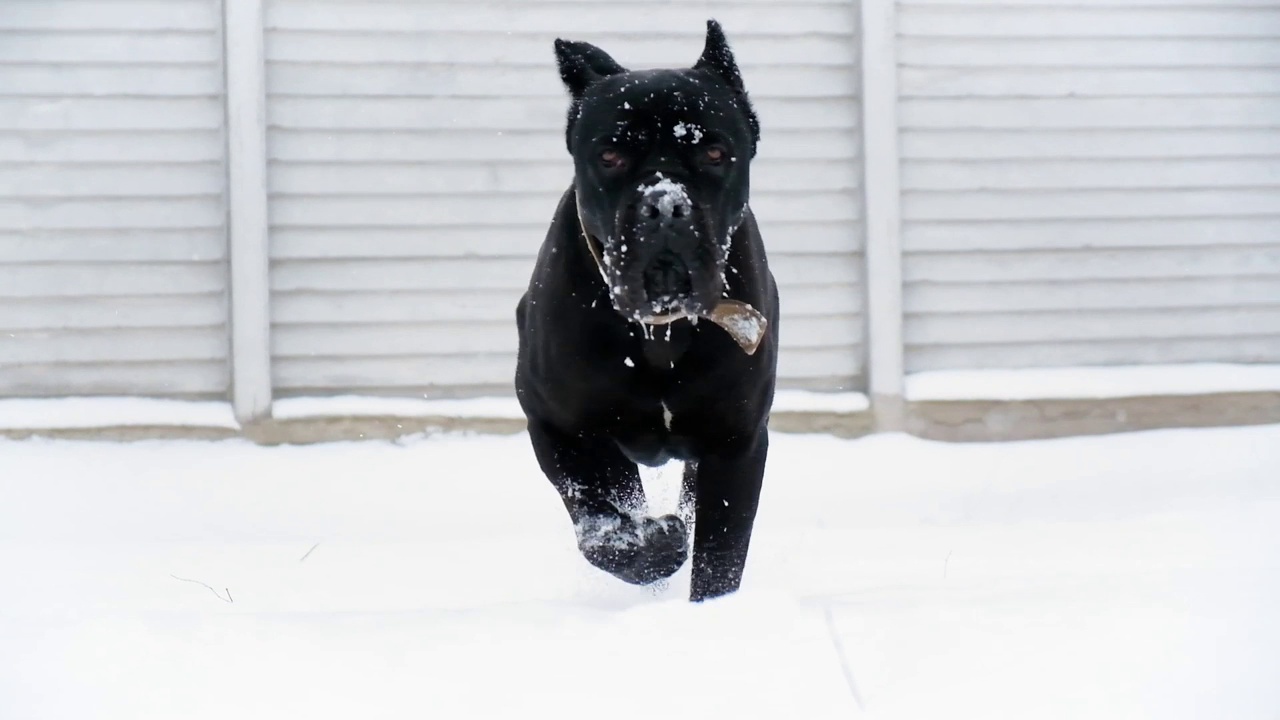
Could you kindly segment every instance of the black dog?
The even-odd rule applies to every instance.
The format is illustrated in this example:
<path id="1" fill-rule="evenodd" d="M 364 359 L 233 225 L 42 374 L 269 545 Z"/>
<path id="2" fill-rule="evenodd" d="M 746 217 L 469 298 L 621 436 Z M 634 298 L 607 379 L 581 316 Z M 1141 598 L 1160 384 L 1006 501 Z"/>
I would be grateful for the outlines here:
<path id="1" fill-rule="evenodd" d="M 628 71 L 593 44 L 555 41 L 560 74 L 572 97 L 565 138 L 575 165 L 575 180 L 561 200 L 516 313 L 520 342 L 515 384 L 539 465 L 561 496 L 576 529 L 579 548 L 590 563 L 629 583 L 648 584 L 674 574 L 689 556 L 688 521 L 693 521 L 692 599 L 696 601 L 737 591 L 743 574 L 766 463 L 769 415 L 774 396 L 778 334 L 778 297 L 760 234 L 748 205 L 750 161 L 755 155 L 760 130 L 733 56 L 718 23 L 708 21 L 704 53 L 691 69 Z M 645 498 L 636 464 L 659 466 L 672 459 L 685 461 L 682 515 L 644 517 Z"/>

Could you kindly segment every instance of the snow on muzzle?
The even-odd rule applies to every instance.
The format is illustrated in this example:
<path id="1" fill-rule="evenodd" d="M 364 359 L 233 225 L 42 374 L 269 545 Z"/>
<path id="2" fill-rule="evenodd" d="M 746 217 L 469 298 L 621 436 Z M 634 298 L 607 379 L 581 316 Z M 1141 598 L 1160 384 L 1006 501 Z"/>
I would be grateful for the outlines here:
<path id="1" fill-rule="evenodd" d="M 656 181 L 643 183 L 637 186 L 638 197 L 629 211 L 626 225 L 633 235 L 636 255 L 626 260 L 632 265 L 628 280 L 640 286 L 632 297 L 645 305 L 643 312 L 661 313 L 674 307 L 686 304 L 697 293 L 698 277 L 710 269 L 704 261 L 706 253 L 700 253 L 699 244 L 705 235 L 697 225 L 696 207 L 683 184 L 659 174 Z"/>

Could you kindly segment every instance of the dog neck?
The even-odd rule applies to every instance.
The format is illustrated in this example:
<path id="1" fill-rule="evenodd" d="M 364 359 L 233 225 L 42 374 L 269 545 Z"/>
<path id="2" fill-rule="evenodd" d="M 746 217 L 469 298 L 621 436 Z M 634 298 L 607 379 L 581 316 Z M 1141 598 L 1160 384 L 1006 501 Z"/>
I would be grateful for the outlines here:
<path id="1" fill-rule="evenodd" d="M 736 300 L 725 298 L 720 300 L 710 312 L 699 315 L 725 330 L 746 354 L 751 355 L 755 353 L 765 336 L 768 323 L 766 318 L 750 304 Z M 575 189 L 575 205 L 581 234 L 606 287 L 606 292 L 612 292 L 598 241 L 587 230 L 580 203 Z M 642 325 L 664 325 L 693 317 L 685 311 L 677 311 L 638 320 Z"/>

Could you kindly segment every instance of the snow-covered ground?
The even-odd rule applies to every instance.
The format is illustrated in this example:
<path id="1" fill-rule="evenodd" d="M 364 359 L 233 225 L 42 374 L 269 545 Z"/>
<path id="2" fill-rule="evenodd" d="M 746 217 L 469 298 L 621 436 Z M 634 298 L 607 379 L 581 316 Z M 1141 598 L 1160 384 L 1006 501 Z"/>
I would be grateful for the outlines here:
<path id="1" fill-rule="evenodd" d="M 907 401 L 1078 399 L 1082 400 L 1152 396 L 1280 392 L 1280 364 L 1187 363 L 1186 364 L 930 371 L 906 375 L 905 394 Z M 22 430 L 153 426 L 239 429 L 229 402 L 191 401 L 134 397 L 68 397 L 28 399 L 16 398 L 0 399 L 0 429 Z M 277 420 L 366 417 L 373 416 L 477 418 L 524 420 L 524 415 L 513 394 L 454 399 L 434 398 L 349 396 L 284 398 L 273 401 L 270 415 Z M 808 412 L 854 414 L 869 410 L 868 396 L 857 391 L 825 392 L 779 389 L 772 405 L 775 413 Z"/>
<path id="2" fill-rule="evenodd" d="M 711 718 L 1184 718 L 1275 719 L 1280 700 L 1280 426 L 1147 433 L 998 445 L 949 445 L 886 434 L 849 442 L 826 437 L 775 435 L 762 509 L 744 587 L 736 596 L 698 606 L 686 604 L 687 568 L 661 591 L 628 587 L 590 568 L 578 555 L 556 495 L 538 473 L 525 437 L 448 436 L 421 440 L 262 448 L 241 441 L 106 443 L 0 440 L 0 718 L 17 720 L 375 718 Z M 649 474 L 656 497 L 669 504 L 678 468 Z"/>

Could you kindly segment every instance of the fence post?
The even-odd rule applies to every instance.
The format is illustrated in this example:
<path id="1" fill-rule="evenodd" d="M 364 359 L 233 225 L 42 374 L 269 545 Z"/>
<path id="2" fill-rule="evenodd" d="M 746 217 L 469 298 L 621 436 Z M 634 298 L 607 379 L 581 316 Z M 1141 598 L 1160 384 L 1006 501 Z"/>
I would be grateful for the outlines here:
<path id="1" fill-rule="evenodd" d="M 880 431 L 902 431 L 905 427 L 902 248 L 901 244 L 900 187 L 897 112 L 896 0 L 861 0 L 861 43 L 862 113 L 866 242 L 866 283 L 869 392 L 876 429 Z"/>
<path id="2" fill-rule="evenodd" d="M 268 416 L 271 410 L 269 271 L 266 165 L 265 68 L 263 0 L 223 0 L 225 53 L 230 279 L 231 368 L 233 409 L 239 422 L 248 422 Z"/>

